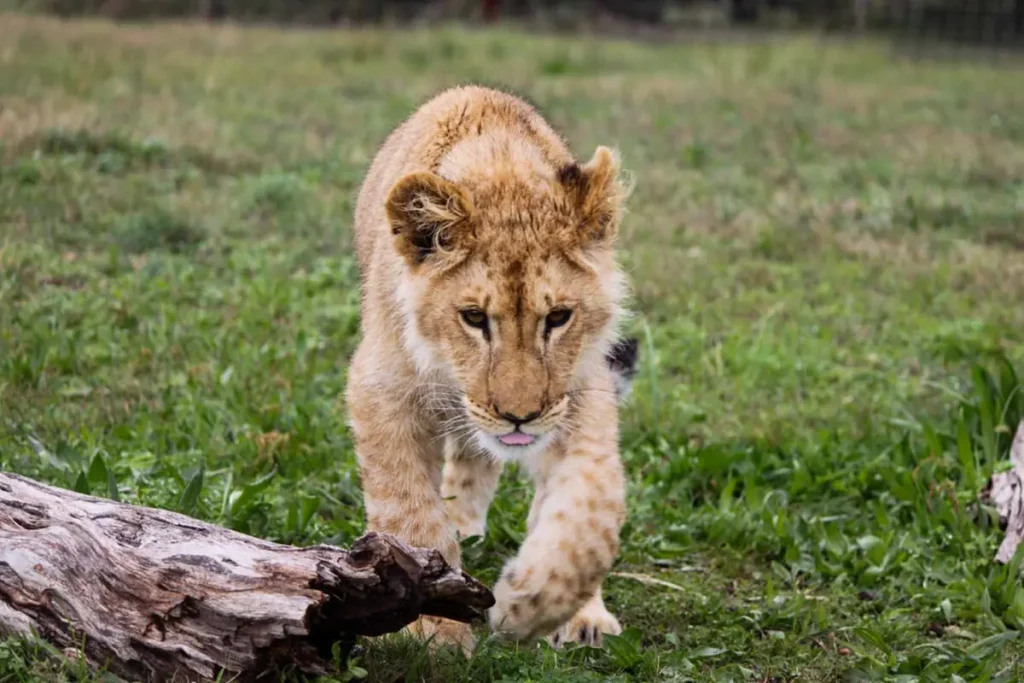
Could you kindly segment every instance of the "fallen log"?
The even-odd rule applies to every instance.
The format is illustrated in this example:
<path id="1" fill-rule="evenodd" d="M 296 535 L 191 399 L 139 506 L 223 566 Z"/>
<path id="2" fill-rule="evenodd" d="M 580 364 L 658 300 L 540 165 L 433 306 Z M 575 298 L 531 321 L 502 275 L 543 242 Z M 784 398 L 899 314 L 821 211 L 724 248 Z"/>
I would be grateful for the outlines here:
<path id="1" fill-rule="evenodd" d="M 300 548 L 271 543 L 164 510 L 127 505 L 51 487 L 17 475 L 0 473 L 0 635 L 36 635 L 62 649 L 84 654 L 89 663 L 130 681 L 162 682 L 225 680 L 248 681 L 285 668 L 319 676 L 332 671 L 332 644 L 398 631 L 422 613 L 468 622 L 481 619 L 494 600 L 489 590 L 470 576 L 447 565 L 436 550 L 411 547 L 390 536 L 370 532 L 346 550 L 324 545 Z"/>

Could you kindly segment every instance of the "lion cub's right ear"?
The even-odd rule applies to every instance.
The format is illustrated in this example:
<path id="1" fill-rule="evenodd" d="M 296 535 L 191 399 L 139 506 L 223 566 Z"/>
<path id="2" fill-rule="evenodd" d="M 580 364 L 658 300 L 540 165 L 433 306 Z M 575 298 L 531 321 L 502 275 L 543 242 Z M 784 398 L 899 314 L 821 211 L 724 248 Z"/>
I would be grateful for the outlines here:
<path id="1" fill-rule="evenodd" d="M 465 237 L 472 206 L 468 195 L 457 185 L 434 173 L 423 171 L 406 175 L 397 182 L 391 190 L 386 201 L 386 211 L 395 239 L 396 248 L 411 265 L 420 265 L 435 253 L 453 251 Z"/>

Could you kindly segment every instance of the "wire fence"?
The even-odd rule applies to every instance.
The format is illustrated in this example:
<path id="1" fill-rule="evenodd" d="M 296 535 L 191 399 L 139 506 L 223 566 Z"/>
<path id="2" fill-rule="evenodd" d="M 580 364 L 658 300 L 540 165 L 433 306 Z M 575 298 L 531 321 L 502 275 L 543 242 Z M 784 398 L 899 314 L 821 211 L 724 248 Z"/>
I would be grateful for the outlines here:
<path id="1" fill-rule="evenodd" d="M 903 46 L 970 46 L 983 49 L 1024 50 L 1024 0 L 7 0 L 19 8 L 63 15 L 97 14 L 124 19 L 149 19 L 169 17 L 200 17 L 213 20 L 280 22 L 320 25 L 457 20 L 476 22 L 517 21 L 540 27 L 567 30 L 597 27 L 664 33 L 680 30 L 720 33 L 738 29 L 770 32 L 778 30 L 811 28 L 837 34 L 872 33 L 887 35 Z"/>

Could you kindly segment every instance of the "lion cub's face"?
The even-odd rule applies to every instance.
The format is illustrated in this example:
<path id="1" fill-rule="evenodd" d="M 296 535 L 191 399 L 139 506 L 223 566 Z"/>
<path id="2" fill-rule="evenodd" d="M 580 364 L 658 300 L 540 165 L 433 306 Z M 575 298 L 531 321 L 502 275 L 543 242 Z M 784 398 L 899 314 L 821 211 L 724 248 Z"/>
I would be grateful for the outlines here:
<path id="1" fill-rule="evenodd" d="M 442 370 L 454 378 L 462 394 L 445 407 L 455 414 L 450 431 L 474 439 L 487 451 L 504 458 L 522 457 L 545 447 L 559 427 L 570 421 L 574 399 L 579 396 L 575 380 L 590 367 L 604 369 L 604 358 L 618 314 L 623 280 L 613 260 L 612 248 L 622 196 L 615 159 L 609 151 L 601 147 L 587 166 L 569 166 L 550 179 L 535 179 L 528 184 L 514 173 L 498 173 L 456 184 L 430 173 L 415 173 L 398 182 L 388 198 L 387 210 L 396 236 L 395 244 L 409 266 L 400 290 L 407 318 L 405 342 L 421 371 Z"/>

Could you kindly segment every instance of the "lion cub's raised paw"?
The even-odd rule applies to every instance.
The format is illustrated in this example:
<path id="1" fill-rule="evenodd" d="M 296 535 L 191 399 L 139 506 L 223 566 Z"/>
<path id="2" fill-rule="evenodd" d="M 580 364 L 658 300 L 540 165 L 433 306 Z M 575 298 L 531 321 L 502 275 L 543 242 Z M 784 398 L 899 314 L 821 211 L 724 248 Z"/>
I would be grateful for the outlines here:
<path id="1" fill-rule="evenodd" d="M 592 647 L 602 647 L 604 634 L 618 635 L 622 632 L 622 628 L 617 618 L 607 610 L 600 601 L 592 601 L 586 605 L 565 624 L 547 637 L 547 641 L 555 648 L 560 648 L 566 643 L 578 643 Z"/>
<path id="2" fill-rule="evenodd" d="M 438 617 L 422 616 L 407 626 L 408 632 L 416 638 L 427 643 L 432 650 L 441 647 L 449 646 L 459 648 L 467 658 L 471 655 L 475 646 L 475 640 L 470 625 Z"/>

